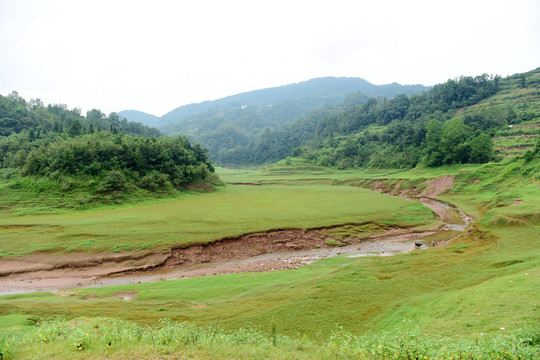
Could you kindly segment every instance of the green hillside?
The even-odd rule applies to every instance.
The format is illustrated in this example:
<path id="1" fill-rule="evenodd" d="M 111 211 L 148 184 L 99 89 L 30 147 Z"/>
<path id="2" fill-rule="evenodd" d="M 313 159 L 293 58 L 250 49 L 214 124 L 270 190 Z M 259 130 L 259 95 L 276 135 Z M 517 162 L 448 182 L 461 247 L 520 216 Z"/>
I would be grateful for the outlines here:
<path id="1" fill-rule="evenodd" d="M 507 157 L 524 155 L 528 150 L 533 151 L 540 134 L 540 121 L 536 120 L 532 120 L 531 122 L 527 122 L 515 125 L 499 131 L 493 139 L 494 143 L 494 149 L 503 156 Z"/>
<path id="2" fill-rule="evenodd" d="M 303 111 L 310 108 L 323 106 L 329 103 L 336 103 L 344 100 L 350 93 L 357 92 L 376 97 L 381 96 L 392 97 L 402 93 L 411 95 L 427 91 L 427 87 L 420 85 L 400 85 L 396 83 L 384 85 L 374 85 L 361 78 L 330 77 L 317 78 L 297 83 L 252 91 L 230 96 L 217 100 L 183 106 L 173 110 L 161 117 L 163 121 L 179 128 L 189 127 L 189 124 L 183 125 L 182 123 L 198 122 L 196 115 L 201 115 L 209 110 L 218 109 L 225 111 L 243 105 L 259 107 L 270 105 L 286 104 L 304 107 Z"/>
<path id="3" fill-rule="evenodd" d="M 265 131 L 259 139 L 220 154 L 216 162 L 224 164 L 258 164 L 275 162 L 288 156 L 301 156 L 316 164 L 341 168 L 361 167 L 410 168 L 419 165 L 438 166 L 443 164 L 484 162 L 505 156 L 500 142 L 510 126 L 538 122 L 540 102 L 539 87 L 539 69 L 533 71 L 504 78 L 490 76 L 464 77 L 437 85 L 422 95 L 405 96 L 401 95 L 391 100 L 371 98 L 367 103 L 351 107 L 314 112 L 282 128 Z M 531 146 L 537 133 L 528 129 L 528 136 L 509 146 L 521 147 L 521 140 L 527 141 L 523 146 Z M 498 145 L 494 150 L 492 140 L 495 136 Z"/>
<path id="4" fill-rule="evenodd" d="M 160 118 L 154 115 L 146 113 L 141 111 L 133 110 L 125 110 L 118 112 L 118 115 L 124 118 L 128 119 L 133 122 L 139 122 L 148 126 L 155 127 L 157 128 L 160 124 Z"/>

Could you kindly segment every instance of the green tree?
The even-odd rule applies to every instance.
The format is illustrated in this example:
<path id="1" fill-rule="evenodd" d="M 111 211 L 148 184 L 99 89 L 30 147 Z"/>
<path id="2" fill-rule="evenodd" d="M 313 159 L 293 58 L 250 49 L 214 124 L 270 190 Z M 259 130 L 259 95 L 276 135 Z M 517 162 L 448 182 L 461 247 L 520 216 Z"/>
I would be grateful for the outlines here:
<path id="1" fill-rule="evenodd" d="M 99 191 L 103 192 L 114 191 L 120 191 L 124 189 L 127 183 L 125 175 L 121 171 L 112 170 L 107 173 L 101 185 Z"/>
<path id="2" fill-rule="evenodd" d="M 73 120 L 71 125 L 69 129 L 68 130 L 68 134 L 73 137 L 78 136 L 82 134 L 82 128 L 81 124 L 78 119 L 74 119 L 76 120 Z"/>
<path id="3" fill-rule="evenodd" d="M 446 164 L 461 163 L 465 163 L 468 159 L 468 147 L 466 144 L 468 137 L 471 133 L 471 128 L 464 124 L 463 120 L 459 118 L 453 118 L 444 123 L 439 148 L 444 157 L 442 162 Z"/>
<path id="4" fill-rule="evenodd" d="M 426 145 L 425 149 L 426 157 L 426 164 L 429 166 L 437 166 L 442 165 L 443 155 L 439 148 L 442 135 L 443 124 L 440 120 L 433 119 L 426 125 Z"/>
<path id="5" fill-rule="evenodd" d="M 480 135 L 472 139 L 470 145 L 471 149 L 470 156 L 470 162 L 477 163 L 482 163 L 490 161 L 493 157 L 493 142 L 491 138 L 485 133 L 481 133 Z"/>
<path id="6" fill-rule="evenodd" d="M 63 132 L 62 124 L 60 122 L 56 121 L 54 124 L 53 131 L 57 133 L 59 133 Z"/>

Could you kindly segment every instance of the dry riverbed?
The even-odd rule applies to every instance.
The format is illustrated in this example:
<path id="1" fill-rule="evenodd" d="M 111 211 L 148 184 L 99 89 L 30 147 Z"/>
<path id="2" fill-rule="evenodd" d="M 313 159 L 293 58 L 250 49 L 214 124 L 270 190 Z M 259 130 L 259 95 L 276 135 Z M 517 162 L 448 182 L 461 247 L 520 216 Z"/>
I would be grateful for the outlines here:
<path id="1" fill-rule="evenodd" d="M 350 237 L 336 240 L 332 235 L 331 228 L 307 230 L 292 229 L 271 231 L 262 233 L 248 234 L 232 239 L 222 239 L 210 244 L 175 248 L 164 251 L 144 253 L 123 253 L 104 256 L 99 254 L 79 254 L 57 255 L 43 254 L 31 255 L 23 258 L 5 259 L 0 263 L 0 295 L 4 294 L 40 291 L 55 291 L 73 288 L 105 286 L 234 273 L 295 269 L 319 259 L 339 255 L 352 257 L 365 256 L 388 256 L 426 248 L 447 242 L 465 229 L 471 219 L 448 204 L 427 197 L 423 197 L 416 200 L 429 207 L 444 221 L 445 225 L 441 228 L 422 232 L 396 228 L 381 229 L 382 233 L 376 236 L 359 237 Z M 435 237 L 437 242 L 431 241 Z"/>

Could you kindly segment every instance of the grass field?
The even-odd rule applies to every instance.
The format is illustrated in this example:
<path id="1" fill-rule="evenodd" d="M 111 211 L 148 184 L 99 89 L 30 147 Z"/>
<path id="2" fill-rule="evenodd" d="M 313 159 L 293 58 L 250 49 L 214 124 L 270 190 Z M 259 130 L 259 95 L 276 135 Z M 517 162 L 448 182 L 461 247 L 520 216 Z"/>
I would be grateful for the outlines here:
<path id="1" fill-rule="evenodd" d="M 74 213 L 66 213 L 50 215 L 33 215 L 13 217 L 8 211 L 0 213 L 0 256 L 18 256 L 36 252 L 69 252 L 80 251 L 89 253 L 124 250 L 145 250 L 155 248 L 168 248 L 174 245 L 209 242 L 221 238 L 274 229 L 293 228 L 305 229 L 352 223 L 358 224 L 372 222 L 384 225 L 409 226 L 433 225 L 436 221 L 431 210 L 417 203 L 363 189 L 346 186 L 315 185 L 311 186 L 291 186 L 278 185 L 261 187 L 247 186 L 229 186 L 216 192 L 191 194 L 179 199 L 133 206 L 126 206 Z"/>
<path id="2" fill-rule="evenodd" d="M 321 226 L 325 221 L 343 223 L 364 219 L 421 224 L 425 221 L 426 210 L 405 201 L 343 184 L 363 185 L 379 179 L 379 187 L 393 188 L 396 184 L 424 187 L 427 180 L 445 174 L 455 175 L 453 189 L 440 197 L 473 215 L 477 221 L 466 234 L 446 246 L 389 257 L 329 258 L 296 270 L 226 275 L 92 289 L 79 289 L 58 294 L 42 293 L 0 296 L 0 322 L 5 330 L 0 341 L 14 358 L 40 352 L 44 358 L 57 353 L 61 358 L 130 357 L 167 358 L 171 356 L 202 358 L 388 358 L 455 359 L 459 358 L 534 359 L 540 357 L 540 306 L 538 294 L 540 283 L 540 166 L 538 159 L 528 162 L 517 159 L 500 164 L 405 171 L 338 171 L 301 164 L 282 164 L 258 171 L 219 169 L 220 175 L 225 182 L 263 183 L 259 186 L 229 186 L 226 190 L 185 198 L 184 203 L 200 204 L 180 212 L 176 201 L 142 205 L 139 216 L 153 217 L 153 207 L 166 206 L 167 215 L 182 218 L 185 226 L 213 208 L 220 208 L 224 228 L 231 232 L 275 224 L 275 219 L 295 227 Z M 124 222 L 145 229 L 129 216 L 138 206 L 71 215 L 17 217 L 17 221 L 45 219 L 43 224 L 53 224 L 53 219 L 70 220 L 74 230 L 81 226 L 91 228 L 114 213 Z M 114 351 L 103 340 L 108 333 L 115 333 Z M 243 220 L 226 221 L 226 211 Z M 158 321 L 164 318 L 172 319 L 170 326 Z M 54 329 L 45 335 L 52 340 L 43 341 L 45 329 Z M 235 210 L 244 206 L 248 209 L 244 215 Z M 130 294 L 135 299 L 123 300 L 122 294 Z M 78 217 L 89 217 L 88 223 L 82 224 Z M 188 321 L 186 329 L 175 322 Z"/>

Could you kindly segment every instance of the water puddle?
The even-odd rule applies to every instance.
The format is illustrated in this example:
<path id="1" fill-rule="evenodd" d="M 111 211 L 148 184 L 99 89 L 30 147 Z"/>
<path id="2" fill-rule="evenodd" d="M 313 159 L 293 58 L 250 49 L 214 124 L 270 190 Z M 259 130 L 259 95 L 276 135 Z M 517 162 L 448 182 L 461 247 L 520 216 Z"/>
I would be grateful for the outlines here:
<path id="1" fill-rule="evenodd" d="M 454 231 L 458 231 L 462 232 L 465 231 L 465 230 L 468 225 L 469 224 L 446 224 L 447 228 Z"/>

